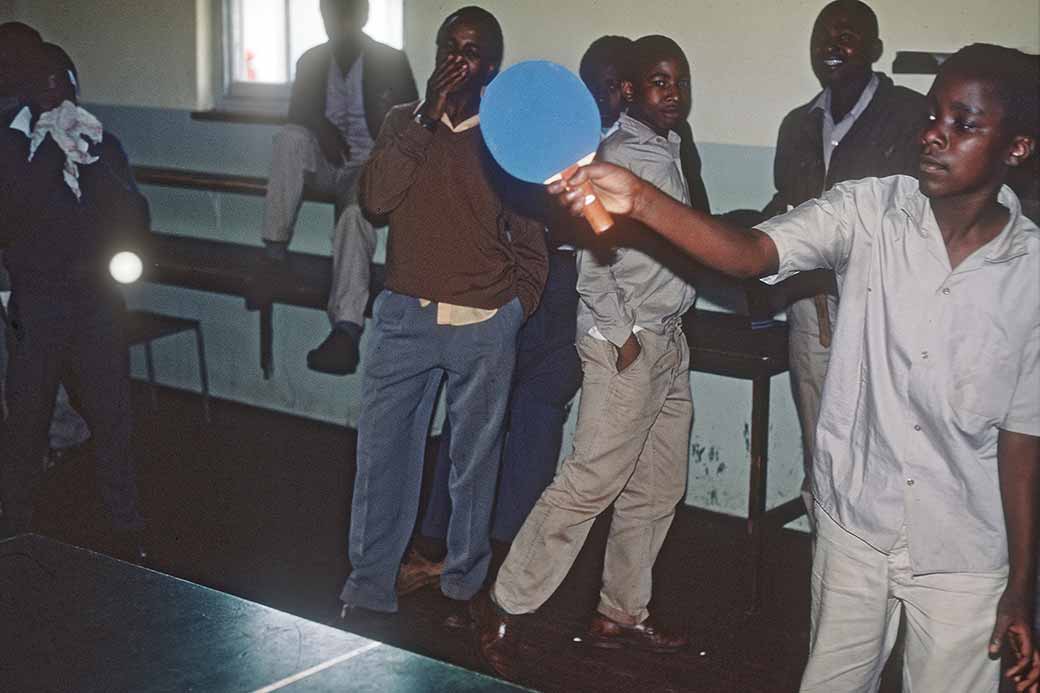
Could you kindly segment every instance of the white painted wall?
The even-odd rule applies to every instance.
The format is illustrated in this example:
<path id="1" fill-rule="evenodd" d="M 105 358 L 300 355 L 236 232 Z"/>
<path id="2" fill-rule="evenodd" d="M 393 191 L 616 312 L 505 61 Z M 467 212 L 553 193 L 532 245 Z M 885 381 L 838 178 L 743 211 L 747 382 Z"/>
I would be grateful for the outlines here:
<path id="1" fill-rule="evenodd" d="M 649 33 L 665 33 L 676 39 L 690 55 L 695 71 L 694 128 L 701 142 L 773 146 L 779 121 L 787 110 L 808 98 L 816 88 L 808 66 L 808 36 L 813 19 L 824 3 L 820 0 L 657 0 L 641 3 L 624 0 L 482 0 L 478 3 L 498 16 L 506 34 L 507 62 L 536 57 L 549 58 L 574 67 L 590 40 L 604 33 L 622 33 L 633 37 Z M 112 104 L 192 109 L 207 103 L 211 94 L 208 65 L 198 66 L 199 57 L 211 56 L 209 30 L 211 0 L 0 0 L 0 19 L 16 18 L 38 27 L 48 39 L 65 45 L 85 76 L 84 100 Z M 986 40 L 1040 53 L 1040 3 L 1036 0 L 1000 0 L 994 4 L 966 0 L 871 0 L 880 18 L 886 50 L 880 66 L 887 71 L 897 49 L 951 51 L 970 42 Z M 405 0 L 405 45 L 421 84 L 429 74 L 433 57 L 433 35 L 440 20 L 467 0 Z M 926 91 L 929 77 L 900 78 L 899 82 Z"/>
<path id="2" fill-rule="evenodd" d="M 477 3 L 497 16 L 504 29 L 507 63 L 533 58 L 549 58 L 576 69 L 581 54 L 594 37 L 614 32 L 634 37 L 659 32 L 673 37 L 688 54 L 694 70 L 694 129 L 700 142 L 774 146 L 778 124 L 787 110 L 807 100 L 818 88 L 808 66 L 808 47 L 811 25 L 825 1 L 815 0 L 591 0 L 583 2 L 554 0 L 483 0 Z M 896 50 L 952 51 L 974 41 L 996 42 L 1036 53 L 1040 50 L 1040 3 L 1036 0 L 1003 0 L 984 4 L 971 0 L 867 0 L 878 15 L 886 48 L 880 67 L 889 72 Z M 466 0 L 406 0 L 405 41 L 416 75 L 425 80 L 433 65 L 433 33 L 441 20 Z M 899 78 L 899 82 L 925 92 L 931 81 L 929 77 Z"/>
<path id="3" fill-rule="evenodd" d="M 83 79 L 83 97 L 86 102 L 192 109 L 208 104 L 212 90 L 211 78 L 210 0 L 8 0 L 0 3 L 0 21 L 16 19 L 36 27 L 46 40 L 63 46 L 73 59 Z"/>

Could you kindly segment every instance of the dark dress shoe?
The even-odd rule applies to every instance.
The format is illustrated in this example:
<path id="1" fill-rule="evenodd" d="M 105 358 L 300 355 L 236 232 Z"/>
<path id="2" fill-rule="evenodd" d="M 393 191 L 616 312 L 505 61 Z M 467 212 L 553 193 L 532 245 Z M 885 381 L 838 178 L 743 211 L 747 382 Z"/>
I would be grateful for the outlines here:
<path id="1" fill-rule="evenodd" d="M 514 618 L 500 609 L 492 602 L 489 591 L 482 591 L 470 602 L 469 612 L 473 622 L 474 639 L 478 657 L 489 670 L 503 679 L 516 680 L 519 664 L 518 638 L 515 629 Z"/>
<path id="2" fill-rule="evenodd" d="M 339 619 L 334 626 L 376 640 L 386 640 L 388 635 L 387 631 L 394 627 L 395 613 L 377 611 L 358 606 L 343 604 L 339 613 Z"/>
<path id="3" fill-rule="evenodd" d="M 113 537 L 114 546 L 113 551 L 114 557 L 127 562 L 144 566 L 148 565 L 150 557 L 146 532 L 142 528 L 132 530 L 115 530 Z"/>
<path id="4" fill-rule="evenodd" d="M 346 375 L 356 372 L 359 360 L 359 348 L 354 336 L 343 330 L 335 329 L 329 335 L 318 347 L 308 353 L 307 358 L 307 365 L 312 370 L 333 375 Z"/>
<path id="5" fill-rule="evenodd" d="M 650 623 L 650 618 L 637 625 L 629 625 L 616 622 L 601 614 L 596 614 L 589 625 L 586 636 L 586 642 L 593 647 L 608 649 L 618 649 L 626 647 L 654 653 L 675 653 L 687 647 L 690 643 L 685 635 L 670 633 Z"/>
<path id="6" fill-rule="evenodd" d="M 413 548 L 407 553 L 405 561 L 401 564 L 396 582 L 396 589 L 398 596 L 403 596 L 428 586 L 436 585 L 440 580 L 444 565 L 443 561 L 438 562 L 430 561 Z"/>
<path id="7" fill-rule="evenodd" d="M 446 629 L 452 631 L 468 631 L 474 627 L 474 622 L 469 613 L 468 606 L 464 603 L 453 609 L 451 613 L 442 621 L 442 626 Z"/>

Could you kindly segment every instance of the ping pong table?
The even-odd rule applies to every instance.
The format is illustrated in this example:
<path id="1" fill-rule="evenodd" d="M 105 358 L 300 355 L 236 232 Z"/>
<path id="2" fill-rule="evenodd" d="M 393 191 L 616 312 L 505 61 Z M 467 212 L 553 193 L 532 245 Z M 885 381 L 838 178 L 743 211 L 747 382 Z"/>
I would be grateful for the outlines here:
<path id="1" fill-rule="evenodd" d="M 516 691 L 525 690 L 495 679 L 307 620 L 170 576 L 37 535 L 25 534 L 0 542 L 0 692 L 19 693 L 42 691 L 236 691 L 248 692 L 300 691 Z"/>

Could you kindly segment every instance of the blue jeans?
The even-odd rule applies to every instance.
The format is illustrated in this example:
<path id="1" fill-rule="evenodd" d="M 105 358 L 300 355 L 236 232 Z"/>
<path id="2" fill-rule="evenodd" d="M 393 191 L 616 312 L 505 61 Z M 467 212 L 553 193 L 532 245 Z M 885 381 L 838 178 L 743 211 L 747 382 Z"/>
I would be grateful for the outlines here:
<path id="1" fill-rule="evenodd" d="M 581 364 L 574 343 L 578 296 L 576 290 L 577 273 L 573 254 L 550 253 L 548 281 L 539 306 L 519 331 L 517 361 L 509 404 L 507 433 L 494 509 L 491 537 L 497 541 L 511 542 L 539 497 L 554 477 L 562 443 L 563 426 L 569 413 L 569 405 L 581 384 Z M 432 488 L 420 530 L 423 536 L 439 539 L 446 538 L 452 509 L 449 481 L 451 468 L 450 445 L 452 429 L 450 415 L 443 428 Z"/>
<path id="2" fill-rule="evenodd" d="M 354 487 L 348 552 L 353 570 L 340 595 L 345 604 L 386 612 L 397 611 L 395 583 L 400 561 L 409 542 L 417 514 L 426 440 L 441 381 L 446 380 L 446 398 L 449 415 L 455 423 L 449 489 L 454 508 L 447 532 L 448 553 L 440 588 L 448 598 L 468 600 L 483 586 L 490 558 L 490 520 L 502 446 L 503 426 L 516 354 L 517 333 L 523 320 L 523 310 L 516 299 L 502 307 L 493 318 L 473 325 L 456 327 L 436 324 L 437 304 L 421 307 L 418 299 L 384 290 L 375 300 L 373 322 L 363 358 L 362 409 L 358 426 L 357 474 Z"/>

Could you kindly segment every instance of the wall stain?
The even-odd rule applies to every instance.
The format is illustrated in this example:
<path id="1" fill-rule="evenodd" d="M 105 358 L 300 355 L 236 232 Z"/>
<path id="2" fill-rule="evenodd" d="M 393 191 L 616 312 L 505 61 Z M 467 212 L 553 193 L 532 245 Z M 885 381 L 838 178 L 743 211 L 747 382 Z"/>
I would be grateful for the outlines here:
<path id="1" fill-rule="evenodd" d="M 696 463 L 701 463 L 706 448 L 701 444 L 694 442 L 691 448 L 691 459 Z"/>
<path id="2" fill-rule="evenodd" d="M 743 429 L 743 434 L 746 452 L 750 453 L 750 430 L 748 422 L 745 422 Z"/>

